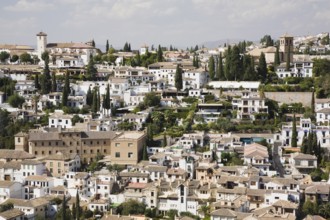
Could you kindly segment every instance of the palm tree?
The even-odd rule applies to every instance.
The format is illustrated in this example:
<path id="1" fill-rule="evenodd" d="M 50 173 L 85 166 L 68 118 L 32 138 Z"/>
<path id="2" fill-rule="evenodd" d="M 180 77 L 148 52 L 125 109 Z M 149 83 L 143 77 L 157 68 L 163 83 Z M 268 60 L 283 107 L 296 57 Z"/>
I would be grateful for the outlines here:
<path id="1" fill-rule="evenodd" d="M 330 202 L 327 203 L 322 205 L 321 205 L 319 209 L 319 213 L 322 217 L 327 218 L 329 218 L 330 216 Z"/>
<path id="2" fill-rule="evenodd" d="M 198 212 L 202 213 L 204 217 L 205 218 L 209 216 L 210 212 L 210 206 L 206 205 L 203 205 L 199 207 Z"/>

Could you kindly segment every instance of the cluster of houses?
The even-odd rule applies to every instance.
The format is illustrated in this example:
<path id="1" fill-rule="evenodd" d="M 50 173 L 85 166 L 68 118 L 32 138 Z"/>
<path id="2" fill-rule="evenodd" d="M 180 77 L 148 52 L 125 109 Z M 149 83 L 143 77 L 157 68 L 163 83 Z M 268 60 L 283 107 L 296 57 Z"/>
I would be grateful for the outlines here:
<path id="1" fill-rule="evenodd" d="M 251 121 L 267 119 L 269 110 L 265 99 L 272 97 L 280 103 L 288 104 L 307 99 L 306 106 L 311 106 L 312 93 L 300 94 L 302 98 L 294 98 L 294 94 L 276 95 L 269 93 L 263 94 L 259 92 L 260 82 L 210 81 L 207 68 L 194 68 L 191 61 L 192 53 L 176 51 L 164 53 L 167 62 L 158 62 L 150 65 L 146 68 L 103 64 L 96 65 L 98 81 L 75 81 L 70 83 L 70 93 L 68 99 L 68 106 L 82 110 L 86 105 L 88 91 L 98 87 L 102 99 L 108 86 L 110 90 L 111 106 L 116 108 L 116 115 L 101 106 L 96 118 L 89 114 L 78 114 L 82 121 L 76 122 L 73 115 L 56 110 L 48 116 L 48 126 L 32 129 L 26 133 L 21 132 L 15 135 L 15 150 L 0 150 L 0 204 L 13 203 L 14 209 L 0 213 L 0 219 L 38 219 L 52 218 L 60 208 L 53 198 L 67 198 L 70 208 L 79 194 L 82 206 L 92 211 L 98 210 L 106 213 L 102 219 L 135 219 L 108 213 L 115 212 L 118 205 L 131 199 L 143 202 L 147 207 L 165 215 L 170 211 L 187 212 L 202 217 L 206 214 L 201 211 L 204 206 L 209 207 L 211 219 L 295 219 L 300 202 L 305 200 L 329 202 L 330 188 L 330 181 L 314 182 L 308 174 L 317 167 L 317 158 L 313 155 L 300 153 L 298 148 L 291 147 L 293 124 L 289 122 L 283 125 L 279 133 L 217 133 L 197 132 L 184 134 L 180 137 L 166 137 L 166 146 L 146 146 L 147 133 L 142 129 L 153 111 L 152 107 L 133 114 L 134 109 L 143 101 L 147 93 L 153 92 L 161 97 L 160 105 L 164 107 L 179 107 L 185 105 L 182 100 L 188 97 L 200 99 L 194 114 L 203 120 L 194 120 L 194 124 L 215 122 L 229 110 L 234 116 L 235 121 Z M 4 93 L 0 93 L 0 107 L 10 112 L 13 119 L 33 120 L 42 117 L 44 111 L 52 106 L 60 106 L 62 99 L 62 86 L 59 82 L 57 91 L 43 95 L 36 94 L 36 88 L 31 77 L 42 72 L 42 67 L 31 65 L 4 65 L 0 72 L 0 77 L 8 77 L 16 81 L 15 91 L 26 100 L 21 108 L 13 108 L 4 102 Z M 97 52 L 92 43 L 47 43 L 47 35 L 41 32 L 36 35 L 38 45 L 36 55 L 41 59 L 42 53 L 47 50 L 50 54 L 50 68 L 58 74 L 63 74 L 63 67 L 73 75 L 86 73 L 84 67 Z M 302 143 L 304 136 L 312 131 L 316 134 L 322 148 L 330 148 L 330 99 L 315 99 L 316 122 L 297 114 L 297 145 Z M 313 56 L 292 55 L 290 72 L 282 64 L 275 70 L 279 78 L 292 77 L 312 77 Z M 294 45 L 293 38 L 285 35 L 280 40 L 281 57 L 284 62 Z M 273 63 L 276 50 L 273 48 L 253 49 L 249 53 L 254 57 L 264 51 L 268 64 Z M 178 63 L 182 69 L 183 90 L 178 92 L 175 88 L 175 74 Z M 100 171 L 80 172 L 83 166 L 89 166 L 95 163 L 105 165 Z M 123 122 L 134 123 L 133 131 L 118 131 L 118 125 Z M 25 48 L 1 46 L 0 50 L 12 51 Z M 201 61 L 213 53 L 213 51 L 199 53 Z M 241 165 L 225 166 L 232 163 L 230 157 L 235 157 Z M 133 56 L 127 53 L 118 53 L 118 64 L 124 56 Z M 212 94 L 216 102 L 207 102 L 206 98 Z M 142 56 L 149 49 L 145 45 L 140 51 Z M 145 149 L 149 159 L 142 160 Z M 203 147 L 203 152 L 196 151 L 196 146 Z M 28 46 L 25 52 L 34 53 Z M 120 165 L 122 169 L 109 169 Z M 225 102 L 231 103 L 229 109 Z M 268 146 L 260 145 L 265 142 Z"/>
<path id="2" fill-rule="evenodd" d="M 316 166 L 316 156 L 299 153 L 292 154 L 288 157 L 284 153 L 279 155 L 280 159 L 292 169 L 290 175 L 285 174 L 285 178 L 279 176 L 279 171 L 274 169 L 275 155 L 264 146 L 256 143 L 263 138 L 271 146 L 282 142 L 281 134 L 209 134 L 204 132 L 188 134 L 176 139 L 169 138 L 169 144 L 165 147 L 148 147 L 149 160 L 141 160 L 146 136 L 145 132 L 114 132 L 100 131 L 86 132 L 67 129 L 53 130 L 45 130 L 41 129 L 15 135 L 15 150 L 0 150 L 0 204 L 12 203 L 16 214 L 30 219 L 52 217 L 60 207 L 53 201 L 55 197 L 68 198 L 70 207 L 78 194 L 83 205 L 90 210 L 113 211 L 118 204 L 133 199 L 144 203 L 150 209 L 157 208 L 159 213 L 164 214 L 173 209 L 179 212 L 187 212 L 204 217 L 200 207 L 207 205 L 211 209 L 211 219 L 222 219 L 229 216 L 238 219 L 261 218 L 267 216 L 276 219 L 294 219 L 300 202 L 308 197 L 312 202 L 319 198 L 324 202 L 329 202 L 330 182 L 312 182 L 307 169 L 313 170 Z M 110 165 L 126 165 L 124 170 L 110 170 L 104 169 L 94 172 L 77 172 L 84 163 L 91 164 L 99 152 L 106 156 L 98 162 Z M 228 161 L 220 155 L 234 152 L 241 161 L 243 165 L 223 166 Z M 204 145 L 209 142 L 210 150 L 202 153 L 194 151 L 194 144 Z"/>

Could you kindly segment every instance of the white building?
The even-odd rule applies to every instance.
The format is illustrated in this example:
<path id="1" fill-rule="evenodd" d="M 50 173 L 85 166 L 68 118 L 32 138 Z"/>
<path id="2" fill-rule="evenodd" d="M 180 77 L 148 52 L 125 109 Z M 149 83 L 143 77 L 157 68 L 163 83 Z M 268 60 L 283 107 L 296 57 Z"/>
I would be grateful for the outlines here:
<path id="1" fill-rule="evenodd" d="M 37 50 L 38 58 L 42 61 L 41 56 L 43 52 L 48 51 L 50 56 L 50 64 L 55 60 L 55 65 L 58 67 L 82 67 L 88 64 L 90 57 L 96 54 L 96 49 L 91 44 L 91 42 L 85 43 L 47 43 L 47 34 L 42 32 L 37 34 Z"/>
<path id="2" fill-rule="evenodd" d="M 189 70 L 183 73 L 183 90 L 188 89 L 200 89 L 204 87 L 204 85 L 206 85 L 209 79 L 209 74 L 203 69 L 197 69 L 193 70 Z"/>
<path id="3" fill-rule="evenodd" d="M 5 181 L 0 181 L 0 203 L 2 203 L 8 199 L 11 198 L 16 198 L 21 199 L 22 197 L 22 184 L 17 182 Z"/>
<path id="4" fill-rule="evenodd" d="M 234 109 L 237 109 L 237 119 L 246 119 L 250 120 L 263 119 L 267 118 L 268 114 L 268 106 L 265 105 L 265 98 L 260 97 L 258 93 L 252 93 L 248 91 L 243 91 L 242 93 L 242 97 L 240 98 L 233 99 L 233 105 Z"/>
<path id="5" fill-rule="evenodd" d="M 60 110 L 56 110 L 53 114 L 49 116 L 49 125 L 47 125 L 51 128 L 59 128 L 57 127 L 66 128 L 72 128 L 72 120 L 73 116 L 71 115 L 64 114 L 64 112 Z"/>
<path id="6" fill-rule="evenodd" d="M 267 147 L 261 145 L 256 143 L 254 143 L 252 144 L 246 145 L 244 148 L 244 164 L 249 165 L 253 165 L 251 166 L 257 168 L 260 170 L 260 174 L 263 175 L 268 175 L 269 171 L 270 164 L 269 160 L 269 156 Z"/>

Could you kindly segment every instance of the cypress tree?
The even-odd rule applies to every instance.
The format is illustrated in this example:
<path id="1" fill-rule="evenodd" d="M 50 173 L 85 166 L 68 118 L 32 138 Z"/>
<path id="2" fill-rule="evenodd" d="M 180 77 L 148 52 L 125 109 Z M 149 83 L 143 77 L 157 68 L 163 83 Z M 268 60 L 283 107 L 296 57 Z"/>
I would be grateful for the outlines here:
<path id="1" fill-rule="evenodd" d="M 315 114 L 315 99 L 314 88 L 312 92 L 311 108 L 313 114 Z"/>
<path id="2" fill-rule="evenodd" d="M 91 54 L 89 61 L 88 66 L 87 64 L 86 76 L 87 80 L 95 81 L 96 80 L 97 68 L 96 70 L 94 60 L 92 55 Z"/>
<path id="3" fill-rule="evenodd" d="M 280 63 L 280 61 L 279 48 L 280 47 L 276 46 L 276 51 L 274 59 L 274 66 L 278 66 Z"/>
<path id="4" fill-rule="evenodd" d="M 89 88 L 87 92 L 86 99 L 86 104 L 90 106 L 92 105 L 93 99 L 93 94 L 90 87 Z"/>
<path id="5" fill-rule="evenodd" d="M 262 82 L 265 82 L 267 77 L 267 66 L 265 56 L 266 55 L 262 52 L 259 59 L 258 74 L 258 75 Z"/>
<path id="6" fill-rule="evenodd" d="M 106 93 L 103 100 L 103 108 L 107 110 L 109 110 L 111 106 L 110 95 L 110 88 L 109 83 L 107 86 Z"/>
<path id="7" fill-rule="evenodd" d="M 220 52 L 219 56 L 218 65 L 217 78 L 221 81 L 225 79 L 224 70 L 223 63 L 222 52 Z"/>
<path id="8" fill-rule="evenodd" d="M 72 214 L 73 220 L 76 220 L 76 207 L 75 203 L 73 203 L 72 208 Z"/>
<path id="9" fill-rule="evenodd" d="M 80 200 L 78 191 L 77 189 L 76 198 L 76 209 L 75 213 L 76 215 L 76 219 L 79 220 L 81 215 L 81 211 L 80 208 L 81 210 L 80 204 Z"/>
<path id="10" fill-rule="evenodd" d="M 97 108 L 98 110 L 97 105 L 98 100 L 97 102 L 98 95 L 97 97 L 97 91 L 96 86 L 93 90 L 93 94 L 92 105 L 91 111 L 94 113 L 97 113 Z"/>
<path id="11" fill-rule="evenodd" d="M 56 92 L 57 90 L 57 85 L 55 72 L 53 72 L 52 75 L 52 92 Z"/>
<path id="12" fill-rule="evenodd" d="M 308 135 L 307 141 L 307 145 L 306 154 L 312 154 L 313 152 L 313 135 L 311 130 Z"/>
<path id="13" fill-rule="evenodd" d="M 231 80 L 230 72 L 231 72 L 231 46 L 229 45 L 226 52 L 225 61 L 225 76 L 227 80 Z"/>
<path id="14" fill-rule="evenodd" d="M 292 130 L 291 145 L 291 147 L 297 147 L 297 133 L 296 122 L 296 118 L 294 113 L 293 121 L 292 124 L 293 122 Z"/>
<path id="15" fill-rule="evenodd" d="M 153 144 L 153 133 L 152 129 L 151 124 L 148 124 L 147 129 L 147 145 L 149 146 Z"/>
<path id="16" fill-rule="evenodd" d="M 178 92 L 179 91 L 183 88 L 183 86 L 182 71 L 180 66 L 179 65 L 178 63 L 177 66 L 175 76 L 175 86 Z"/>
<path id="17" fill-rule="evenodd" d="M 66 220 L 66 198 L 64 194 L 62 204 L 62 220 Z"/>
<path id="18" fill-rule="evenodd" d="M 101 102 L 100 97 L 99 87 L 97 87 L 97 111 L 100 111 L 100 103 L 101 105 L 100 100 Z"/>
<path id="19" fill-rule="evenodd" d="M 35 87 L 38 91 L 40 89 L 39 78 L 39 74 L 35 74 L 34 85 L 35 83 Z"/>
<path id="20" fill-rule="evenodd" d="M 301 153 L 307 154 L 306 153 L 308 146 L 308 141 L 306 135 L 306 133 L 304 133 L 303 139 L 301 147 L 301 151 L 300 149 Z"/>
<path id="21" fill-rule="evenodd" d="M 106 51 L 104 52 L 108 53 L 109 49 L 109 41 L 107 39 L 106 44 Z"/>
<path id="22" fill-rule="evenodd" d="M 163 54 L 161 46 L 159 44 L 157 52 L 157 62 L 162 62 L 163 60 Z"/>
<path id="23" fill-rule="evenodd" d="M 139 52 L 137 52 L 137 54 L 135 58 L 136 66 L 141 66 L 141 57 Z"/>
<path id="24" fill-rule="evenodd" d="M 41 90 L 42 94 L 48 94 L 51 90 L 51 79 L 49 65 L 49 55 L 47 51 L 42 54 L 42 59 L 44 60 L 45 64 L 45 66 L 43 72 L 43 77 L 41 79 Z"/>
<path id="25" fill-rule="evenodd" d="M 313 132 L 312 139 L 312 150 L 313 148 L 312 154 L 317 155 L 318 153 L 318 142 L 316 132 Z"/>
<path id="26" fill-rule="evenodd" d="M 210 79 L 213 80 L 214 80 L 215 74 L 215 65 L 214 58 L 212 55 L 209 59 L 208 66 Z"/>
<path id="27" fill-rule="evenodd" d="M 232 49 L 231 52 L 230 58 L 231 65 L 230 72 L 230 76 L 231 80 L 235 80 L 235 81 L 239 80 L 242 76 L 242 62 L 238 46 L 235 45 Z"/>
<path id="28" fill-rule="evenodd" d="M 62 95 L 62 106 L 67 106 L 68 102 L 68 98 L 70 91 L 69 73 L 67 71 L 65 77 L 65 82 Z"/>
<path id="29" fill-rule="evenodd" d="M 166 147 L 167 145 L 167 139 L 166 132 L 163 137 L 163 147 Z"/>
<path id="30" fill-rule="evenodd" d="M 95 43 L 94 38 L 92 41 L 92 45 L 94 48 L 96 44 Z"/>
<path id="31" fill-rule="evenodd" d="M 147 147 L 145 144 L 143 147 L 143 153 L 142 160 L 148 160 L 148 156 Z"/>

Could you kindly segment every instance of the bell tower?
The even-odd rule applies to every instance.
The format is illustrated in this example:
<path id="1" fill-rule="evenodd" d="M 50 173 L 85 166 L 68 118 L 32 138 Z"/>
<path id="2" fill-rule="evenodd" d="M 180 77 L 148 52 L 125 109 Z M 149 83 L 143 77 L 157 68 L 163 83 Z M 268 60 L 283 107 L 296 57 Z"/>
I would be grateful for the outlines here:
<path id="1" fill-rule="evenodd" d="M 41 56 L 44 51 L 45 53 L 47 42 L 47 34 L 43 32 L 38 32 L 36 36 L 37 36 L 37 51 L 38 57 L 41 61 L 42 60 Z"/>
<path id="2" fill-rule="evenodd" d="M 281 61 L 284 62 L 286 62 L 288 57 L 288 53 L 290 53 L 290 62 L 294 61 L 293 60 L 293 48 L 294 50 L 293 43 L 293 37 L 286 34 L 280 37 L 280 49 L 279 47 L 281 54 L 282 52 L 282 57 Z"/>

